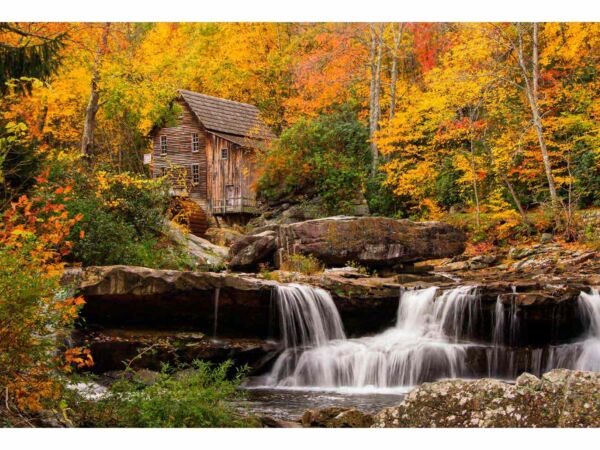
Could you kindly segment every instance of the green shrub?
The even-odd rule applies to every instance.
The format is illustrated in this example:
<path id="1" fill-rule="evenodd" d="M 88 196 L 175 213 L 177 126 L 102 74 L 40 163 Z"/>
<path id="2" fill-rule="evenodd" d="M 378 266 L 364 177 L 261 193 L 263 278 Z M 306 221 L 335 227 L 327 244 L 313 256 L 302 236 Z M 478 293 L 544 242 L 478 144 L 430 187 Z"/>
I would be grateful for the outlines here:
<path id="1" fill-rule="evenodd" d="M 275 202 L 292 196 L 320 196 L 331 213 L 345 213 L 359 192 L 364 192 L 370 165 L 370 154 L 368 144 L 368 132 L 366 126 L 358 120 L 356 111 L 347 106 L 331 113 L 321 115 L 313 119 L 302 119 L 283 132 L 276 144 L 262 156 L 262 166 L 264 170 L 259 180 L 259 194 L 267 200 Z"/>
<path id="2" fill-rule="evenodd" d="M 174 374 L 165 366 L 154 383 L 149 387 L 135 379 L 123 379 L 114 384 L 108 396 L 98 401 L 85 400 L 75 395 L 70 399 L 75 415 L 74 420 L 78 426 L 111 427 L 245 427 L 256 425 L 251 419 L 239 415 L 230 402 L 243 398 L 243 394 L 238 388 L 245 371 L 239 371 L 233 379 L 227 378 L 232 366 L 231 360 L 217 367 L 205 362 L 195 361 L 192 370 L 181 371 Z"/>
<path id="3" fill-rule="evenodd" d="M 16 405 L 18 409 L 38 410 L 54 397 L 53 391 L 57 388 L 51 373 L 57 364 L 53 356 L 56 344 L 56 335 L 52 332 L 53 328 L 60 328 L 62 310 L 53 308 L 53 303 L 60 304 L 59 300 L 54 297 L 58 284 L 56 277 L 47 277 L 42 267 L 36 268 L 28 254 L 35 250 L 34 242 L 19 249 L 10 249 L 0 245 L 0 319 L 3 323 L 0 327 L 0 385 L 5 393 L 7 402 Z"/>
<path id="4" fill-rule="evenodd" d="M 369 271 L 367 268 L 356 261 L 352 260 L 349 260 L 351 261 L 346 262 L 346 266 L 354 268 L 358 273 L 366 275 L 369 275 Z"/>
<path id="5" fill-rule="evenodd" d="M 369 178 L 366 185 L 366 197 L 371 215 L 399 218 L 404 218 L 406 209 L 399 197 L 394 194 L 392 189 L 389 185 L 385 184 L 386 176 L 383 172 L 379 172 L 373 177 Z"/>
<path id="6" fill-rule="evenodd" d="M 85 266 L 123 264 L 158 268 L 181 269 L 194 267 L 191 257 L 181 248 L 167 238 L 164 233 L 171 199 L 169 192 L 169 182 L 165 179 L 149 179 L 142 174 L 116 173 L 89 167 L 71 157 L 59 154 L 50 160 L 50 171 L 49 176 L 55 183 L 68 181 L 72 190 L 65 203 L 68 214 L 82 218 L 72 229 L 68 239 L 74 244 L 68 260 L 75 262 L 80 262 Z"/>

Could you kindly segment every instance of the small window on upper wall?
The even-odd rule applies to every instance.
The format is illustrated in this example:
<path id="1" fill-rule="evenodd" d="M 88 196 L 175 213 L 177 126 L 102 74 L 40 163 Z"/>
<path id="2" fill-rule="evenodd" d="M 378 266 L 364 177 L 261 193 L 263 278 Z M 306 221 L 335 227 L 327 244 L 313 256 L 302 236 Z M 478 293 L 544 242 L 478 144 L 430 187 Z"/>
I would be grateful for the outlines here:
<path id="1" fill-rule="evenodd" d="M 229 149 L 227 148 L 222 148 L 221 151 L 221 159 L 228 159 L 229 151 Z"/>
<path id="2" fill-rule="evenodd" d="M 199 137 L 198 133 L 192 133 L 191 147 L 191 151 L 194 153 L 198 152 L 200 147 Z"/>
<path id="3" fill-rule="evenodd" d="M 166 155 L 167 153 L 167 136 L 162 135 L 161 137 L 160 135 L 160 147 L 161 155 Z"/>

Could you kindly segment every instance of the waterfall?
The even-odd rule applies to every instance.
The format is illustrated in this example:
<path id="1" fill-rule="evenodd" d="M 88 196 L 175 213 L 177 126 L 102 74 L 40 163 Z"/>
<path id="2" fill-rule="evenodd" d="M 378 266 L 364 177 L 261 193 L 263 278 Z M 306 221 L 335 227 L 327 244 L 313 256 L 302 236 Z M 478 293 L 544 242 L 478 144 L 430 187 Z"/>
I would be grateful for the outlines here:
<path id="1" fill-rule="evenodd" d="M 494 312 L 494 325 L 492 337 L 492 349 L 486 354 L 488 361 L 487 368 L 488 366 L 488 376 L 493 376 L 498 373 L 498 369 L 500 361 L 500 347 L 504 341 L 504 329 L 505 319 L 504 306 L 501 300 L 500 296 L 498 296 L 496 302 Z"/>
<path id="2" fill-rule="evenodd" d="M 516 298 L 512 298 L 509 306 L 505 306 L 498 297 L 492 315 L 492 344 L 463 341 L 483 313 L 477 286 L 461 286 L 440 293 L 437 287 L 400 291 L 396 325 L 378 335 L 346 339 L 339 314 L 330 295 L 324 290 L 297 284 L 278 286 L 275 292 L 275 302 L 280 323 L 282 351 L 269 373 L 258 380 L 258 386 L 294 389 L 338 390 L 354 392 L 393 389 L 405 389 L 420 383 L 437 379 L 478 375 L 487 370 L 488 376 L 514 379 L 525 370 L 538 376 L 554 368 L 564 368 L 600 371 L 600 293 L 594 288 L 590 294 L 581 293 L 579 300 L 580 315 L 589 322 L 589 336 L 583 341 L 537 348 L 515 346 L 519 327 Z"/>
<path id="3" fill-rule="evenodd" d="M 582 351 L 576 363 L 576 368 L 580 370 L 596 371 L 600 371 L 600 293 L 598 289 L 592 289 L 590 294 L 581 292 L 578 300 L 580 310 L 582 317 L 589 321 L 589 336 L 582 344 Z"/>
<path id="4" fill-rule="evenodd" d="M 497 346 L 502 344 L 504 340 L 504 325 L 505 321 L 504 314 L 504 306 L 499 295 L 495 303 L 494 317 L 494 327 L 492 339 L 492 343 Z"/>
<path id="5" fill-rule="evenodd" d="M 460 286 L 456 288 L 445 292 L 436 300 L 434 308 L 434 316 L 435 320 L 439 325 L 439 332 L 448 334 L 457 340 L 462 333 L 463 329 L 466 323 L 468 334 L 471 334 L 474 326 L 477 321 L 481 308 L 480 298 L 477 292 L 477 286 Z"/>
<path id="6" fill-rule="evenodd" d="M 280 312 L 280 326 L 283 344 L 286 349 L 301 347 L 316 347 L 321 346 L 334 339 L 346 339 L 341 319 L 330 294 L 322 289 L 300 284 L 278 285 L 276 291 L 277 299 Z"/>
<path id="7" fill-rule="evenodd" d="M 501 374 L 509 378 L 516 378 L 522 371 L 527 371 L 538 376 L 555 368 L 562 368 L 592 371 L 600 371 L 600 295 L 597 289 L 592 289 L 590 294 L 581 292 L 578 299 L 578 305 L 580 316 L 589 323 L 588 337 L 581 341 L 557 345 L 552 345 L 542 348 L 517 348 L 519 321 L 516 312 L 516 302 L 512 299 L 507 315 L 501 300 L 497 299 L 494 315 L 494 328 L 492 340 L 493 347 L 487 355 L 488 361 L 488 376 L 497 376 Z M 508 346 L 504 346 L 505 332 L 508 328 Z M 508 314 L 508 327 L 505 320 Z"/>
<path id="8" fill-rule="evenodd" d="M 317 308 L 314 291 L 305 286 L 301 291 L 296 285 L 294 290 L 284 286 L 282 292 L 290 295 L 280 297 L 280 308 L 283 338 L 286 349 L 279 357 L 270 373 L 262 381 L 265 386 L 295 388 L 317 388 L 338 389 L 342 388 L 363 389 L 404 387 L 439 378 L 465 375 L 466 344 L 452 342 L 442 333 L 443 325 L 441 320 L 452 316 L 452 323 L 465 316 L 461 309 L 468 309 L 468 304 L 457 299 L 472 292 L 472 288 L 459 287 L 456 293 L 449 294 L 437 312 L 434 303 L 438 288 L 434 287 L 425 289 L 402 292 L 398 309 L 396 326 L 376 336 L 351 339 L 346 339 L 341 332 L 325 335 L 324 330 L 337 330 L 337 324 L 325 325 L 327 321 L 319 320 L 312 315 Z M 302 334 L 301 345 L 311 344 L 303 351 L 297 351 L 298 343 L 289 337 L 290 323 L 312 324 L 317 327 L 311 332 L 307 329 L 301 333 L 292 333 L 293 337 Z M 457 300 L 456 312 L 444 303 L 453 299 Z M 327 318 L 339 320 L 339 315 L 328 310 Z M 304 304 L 304 309 L 290 307 L 288 302 L 293 299 L 293 306 Z"/>

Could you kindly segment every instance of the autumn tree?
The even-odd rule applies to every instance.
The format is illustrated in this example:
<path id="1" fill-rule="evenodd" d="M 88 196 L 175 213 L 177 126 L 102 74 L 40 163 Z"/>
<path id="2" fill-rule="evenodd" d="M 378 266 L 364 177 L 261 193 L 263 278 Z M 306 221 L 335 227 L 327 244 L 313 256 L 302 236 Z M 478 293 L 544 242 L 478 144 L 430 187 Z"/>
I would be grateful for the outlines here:
<path id="1" fill-rule="evenodd" d="M 84 156 L 89 157 L 93 154 L 94 148 L 94 136 L 96 125 L 96 117 L 99 107 L 99 96 L 100 68 L 101 60 L 108 50 L 108 38 L 110 30 L 110 23 L 106 23 L 103 27 L 101 38 L 97 44 L 96 53 L 94 57 L 90 85 L 90 93 L 88 102 L 85 113 L 81 146 L 81 151 Z"/>

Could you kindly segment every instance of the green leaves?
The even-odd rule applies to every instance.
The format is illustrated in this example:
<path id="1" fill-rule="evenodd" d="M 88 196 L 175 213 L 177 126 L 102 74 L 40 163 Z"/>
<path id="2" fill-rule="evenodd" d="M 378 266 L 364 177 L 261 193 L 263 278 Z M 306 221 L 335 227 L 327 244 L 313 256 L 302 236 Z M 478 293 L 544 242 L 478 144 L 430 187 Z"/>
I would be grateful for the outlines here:
<path id="1" fill-rule="evenodd" d="M 216 366 L 200 361 L 195 361 L 192 367 L 174 373 L 172 368 L 165 366 L 154 382 L 149 386 L 136 379 L 135 372 L 132 378 L 123 378 L 112 387 L 110 396 L 96 402 L 83 402 L 79 399 L 75 399 L 74 408 L 79 416 L 79 426 L 114 427 L 195 427 L 247 427 L 253 425 L 251 419 L 239 416 L 230 403 L 243 397 L 243 393 L 237 389 L 246 370 L 241 369 L 231 378 L 233 369 L 231 360 Z"/>
<path id="2" fill-rule="evenodd" d="M 331 213 L 344 213 L 348 203 L 356 199 L 357 194 L 364 192 L 370 161 L 370 155 L 368 147 L 368 132 L 366 126 L 358 120 L 357 112 L 346 106 L 332 113 L 321 115 L 311 120 L 304 119 L 285 130 L 276 144 L 263 155 L 262 164 L 265 170 L 259 182 L 259 193 L 271 201 L 294 195 L 320 196 Z"/>

